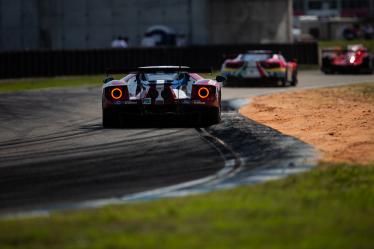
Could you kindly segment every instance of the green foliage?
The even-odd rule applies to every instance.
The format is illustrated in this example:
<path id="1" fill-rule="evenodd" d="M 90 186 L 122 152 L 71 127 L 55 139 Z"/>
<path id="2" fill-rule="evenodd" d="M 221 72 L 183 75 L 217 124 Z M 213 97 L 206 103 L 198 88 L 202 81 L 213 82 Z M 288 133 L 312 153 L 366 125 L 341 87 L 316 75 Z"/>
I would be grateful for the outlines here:
<path id="1" fill-rule="evenodd" d="M 372 248 L 374 241 L 372 234 L 374 230 L 374 165 L 363 166 L 355 165 L 334 165 L 322 164 L 317 168 L 305 174 L 292 176 L 285 179 L 252 186 L 248 186 L 191 197 L 169 199 L 142 203 L 107 206 L 103 208 L 53 213 L 50 217 L 45 217 L 9 220 L 0 220 L 0 248 L 182 248 L 313 248 Z"/>

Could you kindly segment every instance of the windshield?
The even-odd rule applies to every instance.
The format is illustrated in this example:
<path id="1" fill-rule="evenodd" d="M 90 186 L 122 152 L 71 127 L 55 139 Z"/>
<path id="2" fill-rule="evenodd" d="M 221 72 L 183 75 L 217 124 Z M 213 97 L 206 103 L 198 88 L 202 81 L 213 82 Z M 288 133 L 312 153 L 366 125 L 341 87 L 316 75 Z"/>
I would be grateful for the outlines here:
<path id="1" fill-rule="evenodd" d="M 245 61 L 263 61 L 268 59 L 271 58 L 271 54 L 244 54 L 242 59 Z"/>

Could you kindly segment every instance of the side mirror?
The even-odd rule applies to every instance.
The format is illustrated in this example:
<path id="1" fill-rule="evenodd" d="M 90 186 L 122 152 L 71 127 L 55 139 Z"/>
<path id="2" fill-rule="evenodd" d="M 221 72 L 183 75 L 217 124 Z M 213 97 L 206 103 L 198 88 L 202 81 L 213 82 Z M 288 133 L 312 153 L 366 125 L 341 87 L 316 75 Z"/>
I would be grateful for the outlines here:
<path id="1" fill-rule="evenodd" d="M 112 77 L 107 77 L 106 80 L 105 78 L 103 82 L 104 84 L 109 82 L 115 79 Z"/>
<path id="2" fill-rule="evenodd" d="M 226 81 L 226 77 L 219 75 L 216 77 L 216 81 L 218 82 L 222 82 Z"/>

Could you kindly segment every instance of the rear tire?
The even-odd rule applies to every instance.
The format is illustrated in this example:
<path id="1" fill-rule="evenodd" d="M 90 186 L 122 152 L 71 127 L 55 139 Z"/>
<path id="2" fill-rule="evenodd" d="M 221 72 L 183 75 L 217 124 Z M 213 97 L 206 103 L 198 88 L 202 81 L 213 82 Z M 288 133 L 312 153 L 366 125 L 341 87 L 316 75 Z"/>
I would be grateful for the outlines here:
<path id="1" fill-rule="evenodd" d="M 374 58 L 370 59 L 369 57 L 368 62 L 367 68 L 364 73 L 369 74 L 373 74 L 374 70 Z"/>
<path id="2" fill-rule="evenodd" d="M 297 69 L 293 74 L 292 76 L 291 85 L 292 86 L 296 86 L 298 83 L 298 74 Z"/>
<path id="3" fill-rule="evenodd" d="M 119 120 L 118 113 L 117 113 L 114 111 L 107 110 L 103 109 L 102 116 L 102 124 L 104 128 L 111 128 L 118 127 L 119 125 Z"/>
<path id="4" fill-rule="evenodd" d="M 217 124 L 221 121 L 221 113 L 219 108 L 215 108 L 215 109 L 207 111 L 203 113 L 201 119 L 203 127 L 204 126 L 208 126 L 212 125 Z"/>

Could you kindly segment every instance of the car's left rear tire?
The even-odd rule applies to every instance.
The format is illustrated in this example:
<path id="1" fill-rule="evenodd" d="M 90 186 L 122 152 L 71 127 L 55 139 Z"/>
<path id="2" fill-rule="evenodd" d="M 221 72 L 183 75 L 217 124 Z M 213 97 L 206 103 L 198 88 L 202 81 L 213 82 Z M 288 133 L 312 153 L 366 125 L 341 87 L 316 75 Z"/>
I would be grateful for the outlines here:
<path id="1" fill-rule="evenodd" d="M 102 124 L 104 128 L 114 128 L 119 126 L 119 117 L 117 112 L 110 110 L 103 109 L 102 114 Z"/>
<path id="2" fill-rule="evenodd" d="M 291 86 L 296 86 L 298 83 L 298 74 L 297 70 L 293 73 L 292 78 L 292 79 L 290 83 L 291 83 Z"/>

